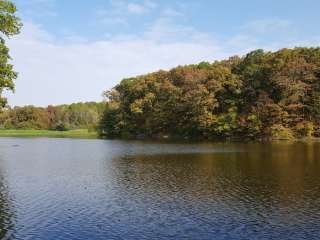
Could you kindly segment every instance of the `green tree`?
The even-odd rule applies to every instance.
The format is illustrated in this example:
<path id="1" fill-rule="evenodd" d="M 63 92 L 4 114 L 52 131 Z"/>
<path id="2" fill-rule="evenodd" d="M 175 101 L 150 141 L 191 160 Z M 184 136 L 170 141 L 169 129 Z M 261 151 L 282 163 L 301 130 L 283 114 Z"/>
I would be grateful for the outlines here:
<path id="1" fill-rule="evenodd" d="M 39 107 L 29 106 L 9 108 L 3 108 L 0 114 L 0 127 L 10 129 L 33 129 L 56 130 L 64 131 L 70 129 L 86 129 L 95 130 L 97 126 L 104 109 L 104 103 L 88 102 L 86 103 L 76 103 L 68 105 L 49 106 L 45 108 Z"/>
<path id="2" fill-rule="evenodd" d="M 13 70 L 13 66 L 9 62 L 10 58 L 9 51 L 8 47 L 6 45 L 5 38 L 18 34 L 22 25 L 19 18 L 15 16 L 16 10 L 16 6 L 12 2 L 4 0 L 0 0 L 0 59 L 0 107 L 4 107 L 6 103 L 6 99 L 1 96 L 4 90 L 14 90 L 14 81 L 17 77 L 17 73 Z"/>

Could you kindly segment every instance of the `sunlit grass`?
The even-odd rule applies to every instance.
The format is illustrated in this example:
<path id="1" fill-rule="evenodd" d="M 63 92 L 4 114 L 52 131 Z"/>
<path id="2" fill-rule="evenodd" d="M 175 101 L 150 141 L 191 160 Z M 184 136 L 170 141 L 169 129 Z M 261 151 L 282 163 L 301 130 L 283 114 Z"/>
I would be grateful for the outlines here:
<path id="1" fill-rule="evenodd" d="M 47 137 L 68 138 L 97 138 L 97 133 L 94 131 L 89 131 L 86 129 L 82 129 L 63 131 L 43 130 L 28 130 L 6 129 L 2 129 L 4 130 L 0 130 L 0 137 Z"/>

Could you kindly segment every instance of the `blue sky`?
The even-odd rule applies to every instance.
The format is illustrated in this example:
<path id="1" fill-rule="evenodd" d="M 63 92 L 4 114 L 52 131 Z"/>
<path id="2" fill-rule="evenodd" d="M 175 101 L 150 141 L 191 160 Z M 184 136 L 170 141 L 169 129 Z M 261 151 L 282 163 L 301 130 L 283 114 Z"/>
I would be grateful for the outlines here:
<path id="1" fill-rule="evenodd" d="M 161 69 L 168 69 L 177 65 L 220 59 L 237 54 L 241 55 L 256 48 L 274 50 L 285 47 L 304 46 L 318 46 L 320 42 L 320 31 L 318 27 L 320 3 L 318 0 L 240 0 L 211 1 L 207 0 L 137 0 L 133 1 L 122 0 L 14 0 L 24 23 L 22 34 L 9 40 L 11 54 L 17 70 L 20 74 L 16 84 L 16 92 L 8 95 L 10 105 L 42 105 L 68 103 L 79 101 L 101 100 L 102 91 L 111 88 L 123 78 Z"/>

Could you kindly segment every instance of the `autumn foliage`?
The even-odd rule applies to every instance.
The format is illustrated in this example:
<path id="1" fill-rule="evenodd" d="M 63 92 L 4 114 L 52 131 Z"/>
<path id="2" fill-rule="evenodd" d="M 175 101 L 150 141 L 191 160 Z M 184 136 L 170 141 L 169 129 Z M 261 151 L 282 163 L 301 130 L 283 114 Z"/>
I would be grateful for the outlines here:
<path id="1" fill-rule="evenodd" d="M 282 139 L 319 136 L 320 116 L 320 48 L 297 48 L 293 49 L 283 49 L 276 52 L 253 51 L 243 57 L 234 56 L 226 60 L 211 63 L 203 62 L 196 65 L 180 66 L 168 71 L 161 71 L 137 77 L 125 79 L 111 90 L 106 92 L 107 104 L 104 114 L 100 123 L 100 134 L 105 137 L 165 137 L 216 139 L 240 139 L 275 138 Z"/>

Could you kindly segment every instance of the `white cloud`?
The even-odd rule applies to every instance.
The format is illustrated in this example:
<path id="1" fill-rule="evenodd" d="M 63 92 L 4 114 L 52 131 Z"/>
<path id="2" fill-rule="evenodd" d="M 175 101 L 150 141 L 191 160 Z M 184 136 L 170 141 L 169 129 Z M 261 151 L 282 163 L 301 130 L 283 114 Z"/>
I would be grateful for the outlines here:
<path id="1" fill-rule="evenodd" d="M 206 38 L 195 38 L 200 34 L 188 28 L 188 37 L 181 42 L 176 36 L 187 30 L 177 26 L 171 26 L 170 31 L 166 31 L 165 25 L 150 27 L 149 33 L 139 37 L 129 36 L 117 38 L 106 41 L 87 42 L 67 40 L 62 42 L 33 23 L 25 23 L 22 34 L 10 40 L 9 44 L 15 68 L 20 74 L 16 84 L 16 94 L 9 94 L 9 105 L 24 105 L 29 104 L 42 105 L 68 103 L 82 101 L 101 100 L 101 92 L 119 83 L 122 78 L 141 74 L 162 69 L 168 69 L 177 65 L 195 63 L 205 60 L 211 60 L 223 57 L 220 49 L 216 47 L 214 42 Z M 159 41 L 157 35 L 172 40 L 163 42 Z"/>

